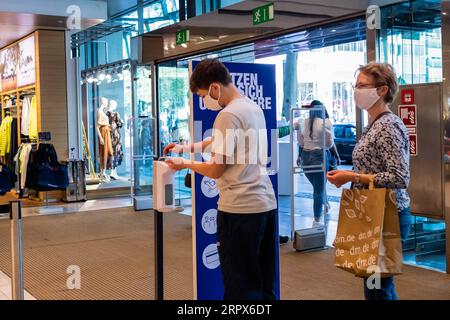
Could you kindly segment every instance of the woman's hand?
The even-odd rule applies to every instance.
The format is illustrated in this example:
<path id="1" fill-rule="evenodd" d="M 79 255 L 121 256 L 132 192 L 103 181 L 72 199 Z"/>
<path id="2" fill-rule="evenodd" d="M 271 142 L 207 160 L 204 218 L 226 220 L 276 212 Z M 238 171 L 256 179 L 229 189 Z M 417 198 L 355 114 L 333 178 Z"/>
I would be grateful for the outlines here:
<path id="1" fill-rule="evenodd" d="M 104 145 L 104 141 L 103 138 L 99 137 L 99 141 L 101 145 Z"/>
<path id="2" fill-rule="evenodd" d="M 327 173 L 327 178 L 329 182 L 333 184 L 337 187 L 339 188 L 343 185 L 349 182 L 354 181 L 354 178 L 356 174 L 352 171 L 342 170 L 334 170 Z"/>

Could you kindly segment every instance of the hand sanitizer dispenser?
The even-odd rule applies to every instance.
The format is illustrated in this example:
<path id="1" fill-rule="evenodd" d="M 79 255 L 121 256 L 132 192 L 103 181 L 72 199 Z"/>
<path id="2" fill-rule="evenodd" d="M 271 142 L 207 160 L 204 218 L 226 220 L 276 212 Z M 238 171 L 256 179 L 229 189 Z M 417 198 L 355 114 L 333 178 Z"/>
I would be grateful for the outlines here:
<path id="1" fill-rule="evenodd" d="M 158 160 L 153 161 L 153 209 L 162 212 L 172 211 L 175 210 L 174 179 L 174 175 L 176 171 L 172 170 L 165 161 L 165 158 L 161 158 Z"/>

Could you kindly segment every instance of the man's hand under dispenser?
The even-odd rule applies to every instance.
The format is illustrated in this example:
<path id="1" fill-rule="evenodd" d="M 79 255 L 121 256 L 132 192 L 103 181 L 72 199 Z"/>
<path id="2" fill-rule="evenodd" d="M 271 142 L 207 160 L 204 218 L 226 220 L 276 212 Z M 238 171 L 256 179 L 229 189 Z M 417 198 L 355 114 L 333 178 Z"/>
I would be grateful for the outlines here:
<path id="1" fill-rule="evenodd" d="M 186 161 L 190 161 L 189 160 L 179 157 L 172 157 L 165 160 L 165 161 L 172 170 L 179 171 L 187 168 L 185 164 Z"/>
<path id="2" fill-rule="evenodd" d="M 221 156 L 213 155 L 211 160 L 207 162 L 194 161 L 182 158 L 176 157 L 167 159 L 166 162 L 172 170 L 176 170 L 177 171 L 185 169 L 189 169 L 204 176 L 214 179 L 220 178 L 226 169 L 226 165 L 225 158 Z"/>

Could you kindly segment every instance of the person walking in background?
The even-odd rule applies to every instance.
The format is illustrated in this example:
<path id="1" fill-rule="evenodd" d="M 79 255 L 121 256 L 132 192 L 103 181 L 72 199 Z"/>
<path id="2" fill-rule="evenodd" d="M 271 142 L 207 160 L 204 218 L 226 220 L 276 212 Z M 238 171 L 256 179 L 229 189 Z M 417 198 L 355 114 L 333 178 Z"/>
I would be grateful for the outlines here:
<path id="1" fill-rule="evenodd" d="M 411 225 L 410 204 L 410 199 L 406 190 L 408 186 L 410 174 L 409 161 L 409 141 L 408 132 L 401 119 L 390 111 L 389 104 L 393 102 L 398 90 L 397 77 L 391 64 L 372 62 L 364 66 L 360 66 L 354 91 L 354 97 L 357 107 L 368 112 L 369 116 L 369 124 L 364 130 L 361 137 L 353 151 L 353 171 L 336 170 L 328 172 L 328 180 L 338 187 L 353 181 L 355 188 L 361 188 L 368 185 L 372 178 L 376 187 L 392 189 L 396 191 L 401 237 L 403 244 L 408 237 Z M 398 300 L 393 277 L 381 278 L 381 287 L 372 289 L 368 287 L 366 278 L 364 280 L 364 292 L 366 300 Z"/>
<path id="2" fill-rule="evenodd" d="M 328 203 L 325 198 L 326 173 L 329 167 L 329 149 L 334 145 L 334 141 L 332 125 L 325 107 L 320 101 L 315 100 L 310 104 L 311 108 L 321 108 L 324 110 L 311 110 L 309 118 L 305 120 L 304 126 L 298 130 L 298 135 L 297 137 L 300 149 L 299 156 L 301 160 L 301 164 L 305 167 L 304 171 L 307 178 L 313 187 L 313 204 L 314 216 L 313 227 L 321 225 L 320 221 L 323 211 L 324 204 L 326 203 L 328 208 Z M 320 167 L 314 168 L 307 168 L 310 166 L 319 166 L 324 164 L 325 172 L 307 172 L 312 171 L 320 170 Z M 323 148 L 325 145 L 325 158 Z M 325 135 L 325 141 L 322 140 Z"/>

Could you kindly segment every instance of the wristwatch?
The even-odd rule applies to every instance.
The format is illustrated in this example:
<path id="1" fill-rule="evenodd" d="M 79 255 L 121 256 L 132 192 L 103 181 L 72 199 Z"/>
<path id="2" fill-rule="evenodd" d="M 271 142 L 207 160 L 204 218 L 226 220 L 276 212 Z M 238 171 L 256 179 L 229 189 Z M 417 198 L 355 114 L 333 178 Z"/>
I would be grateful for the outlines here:
<path id="1" fill-rule="evenodd" d="M 360 179 L 361 177 L 359 173 L 358 172 L 355 176 L 355 183 L 360 184 Z"/>

